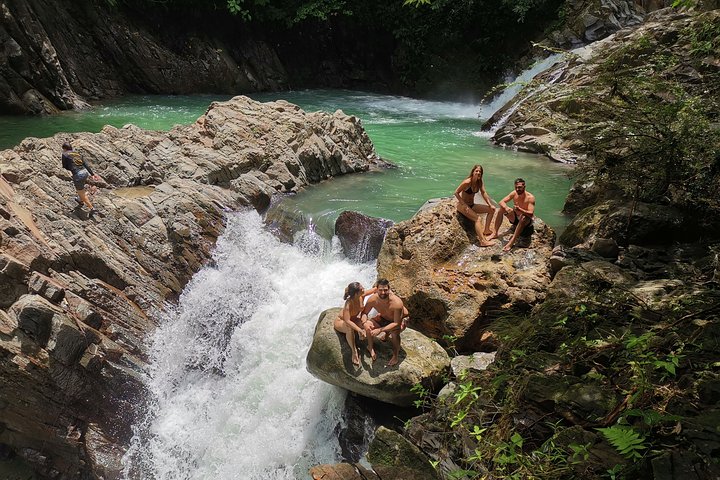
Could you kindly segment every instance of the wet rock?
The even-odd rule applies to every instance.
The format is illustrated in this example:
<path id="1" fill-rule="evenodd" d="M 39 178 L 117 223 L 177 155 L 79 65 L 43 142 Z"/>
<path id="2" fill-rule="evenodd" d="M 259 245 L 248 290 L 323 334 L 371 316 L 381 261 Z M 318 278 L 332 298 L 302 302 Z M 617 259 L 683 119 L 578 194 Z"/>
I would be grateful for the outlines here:
<path id="1" fill-rule="evenodd" d="M 446 352 L 434 341 L 411 329 L 406 329 L 401 335 L 400 361 L 396 366 L 388 367 L 386 365 L 392 354 L 392 349 L 389 341 L 375 343 L 378 360 L 372 361 L 366 349 L 364 340 L 359 343 L 362 364 L 358 367 L 352 364 L 351 352 L 344 335 L 334 331 L 333 322 L 339 313 L 340 309 L 329 309 L 322 313 L 317 324 L 311 346 L 306 359 L 308 371 L 319 379 L 361 395 L 399 406 L 410 406 L 417 397 L 410 390 L 416 384 L 421 383 L 427 388 L 433 390 L 439 389 L 443 382 L 442 378 L 449 368 L 450 360 Z"/>
<path id="2" fill-rule="evenodd" d="M 358 212 L 348 211 L 344 211 L 339 216 L 335 224 L 335 233 L 339 238 L 343 251 L 348 258 L 360 263 L 364 263 L 376 259 L 379 253 L 386 231 L 393 223 L 392 221 L 385 219 L 369 217 Z"/>
<path id="3" fill-rule="evenodd" d="M 394 292 L 403 298 L 413 320 L 413 328 L 432 338 L 441 339 L 446 335 L 453 337 L 459 350 L 495 349 L 495 345 L 487 345 L 485 333 L 493 318 L 512 308 L 528 310 L 543 299 L 550 280 L 549 259 L 555 236 L 553 231 L 539 218 L 535 218 L 533 235 L 525 240 L 525 248 L 514 247 L 508 254 L 501 251 L 510 234 L 507 221 L 500 227 L 501 239 L 494 247 L 478 248 L 472 225 L 455 211 L 456 200 L 444 199 L 424 208 L 410 220 L 397 224 L 389 229 L 378 259 L 378 275 L 388 279 Z"/>

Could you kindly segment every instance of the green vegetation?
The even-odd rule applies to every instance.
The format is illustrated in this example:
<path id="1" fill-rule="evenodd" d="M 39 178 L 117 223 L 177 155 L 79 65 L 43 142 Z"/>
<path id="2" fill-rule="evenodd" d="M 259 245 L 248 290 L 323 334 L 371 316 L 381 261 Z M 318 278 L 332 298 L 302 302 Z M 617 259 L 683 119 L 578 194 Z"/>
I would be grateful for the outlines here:
<path id="1" fill-rule="evenodd" d="M 556 21 L 562 0 L 531 0 L 494 2 L 489 0 L 409 0 L 369 0 L 360 2 L 343 0 L 160 0 L 100 0 L 134 12 L 166 12 L 202 30 L 202 24 L 191 20 L 207 15 L 227 25 L 242 24 L 240 29 L 261 32 L 263 37 L 276 42 L 289 38 L 321 39 L 330 35 L 345 42 L 354 43 L 359 51 L 367 51 L 368 56 L 379 63 L 391 64 L 400 88 L 414 92 L 458 95 L 466 91 L 478 97 L 499 81 L 505 71 L 515 60 L 528 52 L 532 41 L 550 24 Z"/>
<path id="2" fill-rule="evenodd" d="M 712 424 L 718 416 L 716 398 L 705 393 L 720 381 L 716 358 L 720 351 L 720 290 L 705 287 L 713 274 L 712 268 L 688 269 L 672 293 L 653 301 L 596 272 L 579 267 L 566 267 L 560 289 L 530 314 L 512 314 L 494 321 L 493 330 L 501 344 L 495 363 L 486 372 L 464 372 L 455 379 L 456 386 L 450 394 L 431 401 L 428 393 L 420 404 L 427 412 L 407 428 L 413 438 L 426 435 L 441 443 L 432 460 L 438 467 L 455 464 L 454 470 L 442 471 L 447 478 L 486 479 L 651 478 L 652 461 L 662 459 L 670 446 L 694 464 L 718 469 L 720 465 L 708 450 L 702 450 L 696 425 Z"/>
<path id="3" fill-rule="evenodd" d="M 593 85 L 579 89 L 571 100 L 582 106 L 568 112 L 574 123 L 564 129 L 563 134 L 580 139 L 589 155 L 589 160 L 580 165 L 579 174 L 600 184 L 619 188 L 627 197 L 648 202 L 668 202 L 687 207 L 718 208 L 718 181 L 720 174 L 720 130 L 717 125 L 720 115 L 719 91 L 720 73 L 712 65 L 712 57 L 720 48 L 720 25 L 710 17 L 696 22 L 679 32 L 678 36 L 666 35 L 659 38 L 644 36 L 623 48 L 602 57 L 597 67 L 597 80 Z"/>

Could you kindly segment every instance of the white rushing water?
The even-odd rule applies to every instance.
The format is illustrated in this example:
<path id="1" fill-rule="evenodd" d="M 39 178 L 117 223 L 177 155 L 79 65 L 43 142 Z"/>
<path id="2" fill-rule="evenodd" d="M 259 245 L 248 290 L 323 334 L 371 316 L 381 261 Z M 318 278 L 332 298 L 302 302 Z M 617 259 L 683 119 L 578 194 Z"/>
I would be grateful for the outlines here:
<path id="1" fill-rule="evenodd" d="M 214 254 L 215 266 L 202 269 L 186 287 L 177 306 L 166 315 L 154 338 L 149 386 L 153 397 L 146 421 L 139 426 L 130 452 L 126 457 L 126 475 L 133 479 L 285 479 L 306 478 L 309 467 L 317 463 L 337 463 L 339 456 L 336 428 L 340 422 L 345 393 L 312 377 L 306 370 L 305 359 L 319 314 L 326 308 L 342 305 L 343 289 L 353 280 L 369 285 L 375 277 L 374 265 L 351 264 L 338 254 L 319 247 L 323 241 L 311 239 L 312 231 L 304 236 L 301 243 L 305 249 L 281 243 L 264 229 L 259 215 L 253 211 L 230 215 L 226 231 L 219 240 Z"/>
<path id="2" fill-rule="evenodd" d="M 482 108 L 478 116 L 482 119 L 489 119 L 493 114 L 507 103 L 512 100 L 514 96 L 518 94 L 522 88 L 532 81 L 534 77 L 556 64 L 564 58 L 562 54 L 554 54 L 536 62 L 528 68 L 520 73 L 517 77 L 508 76 L 505 81 L 508 86 L 499 94 L 492 99 L 489 103 L 482 105 Z"/>

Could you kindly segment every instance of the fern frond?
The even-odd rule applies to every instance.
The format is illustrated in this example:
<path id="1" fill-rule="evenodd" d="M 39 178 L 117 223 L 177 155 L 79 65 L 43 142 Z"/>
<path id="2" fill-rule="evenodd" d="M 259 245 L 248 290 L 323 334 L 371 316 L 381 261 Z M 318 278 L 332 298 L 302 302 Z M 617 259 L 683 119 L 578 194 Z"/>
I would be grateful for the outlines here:
<path id="1" fill-rule="evenodd" d="M 641 435 L 630 427 L 618 426 L 614 426 L 606 428 L 597 428 L 603 434 L 612 446 L 616 448 L 621 455 L 629 459 L 638 459 L 642 457 L 642 451 L 648 448 L 646 444 L 646 439 Z"/>

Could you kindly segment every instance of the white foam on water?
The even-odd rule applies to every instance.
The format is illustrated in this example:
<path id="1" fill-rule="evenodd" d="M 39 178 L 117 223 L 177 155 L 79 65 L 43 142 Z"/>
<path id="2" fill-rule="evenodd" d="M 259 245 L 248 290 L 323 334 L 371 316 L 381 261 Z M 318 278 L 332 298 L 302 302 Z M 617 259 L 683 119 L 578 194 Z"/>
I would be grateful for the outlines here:
<path id="1" fill-rule="evenodd" d="M 340 424 L 345 392 L 316 379 L 306 372 L 305 359 L 319 314 L 327 308 L 342 305 L 343 290 L 349 282 L 358 281 L 368 286 L 375 277 L 374 264 L 354 265 L 327 248 L 316 249 L 316 242 L 310 242 L 310 252 L 281 242 L 264 230 L 260 216 L 253 211 L 230 215 L 225 233 L 219 240 L 214 254 L 215 266 L 202 269 L 186 287 L 177 306 L 169 311 L 154 336 L 149 386 L 153 398 L 147 417 L 138 428 L 131 449 L 125 459 L 127 477 L 164 480 L 177 479 L 239 479 L 254 480 L 307 478 L 308 469 L 314 464 L 338 462 L 339 446 L 335 431 Z"/>
<path id="2" fill-rule="evenodd" d="M 522 88 L 536 76 L 546 70 L 560 61 L 564 58 L 562 54 L 553 54 L 535 63 L 515 77 L 509 76 L 505 79 L 505 83 L 510 85 L 488 103 L 483 105 L 478 115 L 482 119 L 488 119 L 497 111 L 510 101 L 519 93 Z"/>

